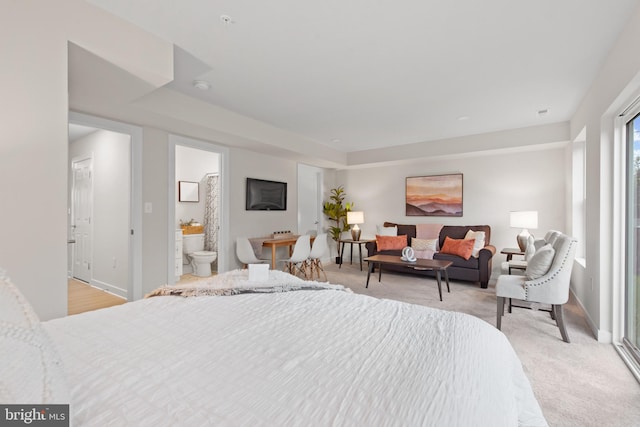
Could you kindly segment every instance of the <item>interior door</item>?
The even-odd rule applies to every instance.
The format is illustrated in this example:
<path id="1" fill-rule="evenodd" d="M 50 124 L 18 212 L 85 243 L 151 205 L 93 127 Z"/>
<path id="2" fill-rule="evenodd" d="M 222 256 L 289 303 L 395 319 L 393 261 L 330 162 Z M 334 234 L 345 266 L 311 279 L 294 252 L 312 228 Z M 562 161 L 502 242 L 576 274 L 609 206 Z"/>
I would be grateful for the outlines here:
<path id="1" fill-rule="evenodd" d="M 72 168 L 73 177 L 72 186 L 72 203 L 71 234 L 75 242 L 73 250 L 73 277 L 89 283 L 91 279 L 92 233 L 92 200 L 93 196 L 92 173 L 92 166 L 93 162 L 91 158 L 87 158 L 82 160 L 72 161 Z"/>
<path id="2" fill-rule="evenodd" d="M 321 202 L 323 176 L 322 169 L 315 167 L 300 164 L 298 167 L 298 233 L 303 234 L 309 234 L 313 233 L 318 234 L 322 232 L 322 200 Z"/>

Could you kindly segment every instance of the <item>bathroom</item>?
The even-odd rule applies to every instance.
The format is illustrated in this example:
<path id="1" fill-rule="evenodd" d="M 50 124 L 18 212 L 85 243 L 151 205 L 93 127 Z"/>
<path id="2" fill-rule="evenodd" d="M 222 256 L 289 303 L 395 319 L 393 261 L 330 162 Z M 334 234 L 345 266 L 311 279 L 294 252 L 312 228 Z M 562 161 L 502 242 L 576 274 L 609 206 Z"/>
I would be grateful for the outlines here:
<path id="1" fill-rule="evenodd" d="M 175 155 L 176 199 L 175 213 L 176 223 L 176 281 L 188 280 L 194 277 L 206 277 L 217 272 L 217 258 L 219 219 L 220 159 L 220 154 L 180 145 L 176 145 Z M 190 225 L 183 228 L 186 223 Z"/>

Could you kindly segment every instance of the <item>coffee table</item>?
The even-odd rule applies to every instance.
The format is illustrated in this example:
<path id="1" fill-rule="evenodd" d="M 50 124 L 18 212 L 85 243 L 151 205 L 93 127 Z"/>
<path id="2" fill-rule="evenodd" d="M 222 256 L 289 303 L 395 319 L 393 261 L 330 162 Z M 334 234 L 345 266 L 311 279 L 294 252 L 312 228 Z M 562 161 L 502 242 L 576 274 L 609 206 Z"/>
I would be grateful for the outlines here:
<path id="1" fill-rule="evenodd" d="M 370 276 L 377 264 L 379 268 L 379 283 L 381 280 L 382 266 L 387 265 L 396 265 L 403 266 L 415 270 L 431 270 L 435 271 L 440 299 L 442 302 L 441 275 L 443 271 L 447 287 L 447 292 L 450 292 L 447 268 L 452 265 L 452 261 L 424 259 L 418 259 L 412 262 L 402 260 L 400 256 L 384 255 L 374 255 L 363 260 L 369 263 L 366 286 L 367 289 L 368 287 Z"/>

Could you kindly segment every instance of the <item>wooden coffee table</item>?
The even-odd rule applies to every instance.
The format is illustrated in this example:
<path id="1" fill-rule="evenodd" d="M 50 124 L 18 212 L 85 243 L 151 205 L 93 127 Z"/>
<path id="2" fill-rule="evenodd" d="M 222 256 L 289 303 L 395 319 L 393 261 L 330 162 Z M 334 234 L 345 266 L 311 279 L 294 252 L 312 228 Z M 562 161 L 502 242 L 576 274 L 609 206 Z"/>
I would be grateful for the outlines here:
<path id="1" fill-rule="evenodd" d="M 404 266 L 411 269 L 418 270 L 431 270 L 435 271 L 440 299 L 442 302 L 441 275 L 443 271 L 447 287 L 447 292 L 450 292 L 447 269 L 452 263 L 451 261 L 424 259 L 417 259 L 415 262 L 403 261 L 400 256 L 384 255 L 374 255 L 363 260 L 369 263 L 366 286 L 367 289 L 368 287 L 370 276 L 377 264 L 379 268 L 379 283 L 381 280 L 382 266 L 387 265 L 395 265 Z"/>

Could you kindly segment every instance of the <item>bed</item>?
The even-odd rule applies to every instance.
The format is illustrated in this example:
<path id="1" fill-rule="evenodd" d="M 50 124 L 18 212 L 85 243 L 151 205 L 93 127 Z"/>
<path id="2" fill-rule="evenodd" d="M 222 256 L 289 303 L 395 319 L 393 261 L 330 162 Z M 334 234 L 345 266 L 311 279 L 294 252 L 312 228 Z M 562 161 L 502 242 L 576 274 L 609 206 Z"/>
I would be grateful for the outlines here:
<path id="1" fill-rule="evenodd" d="M 31 318 L 32 329 L 40 335 L 42 357 L 51 359 L 39 375 L 48 377 L 38 393 L 51 402 L 69 400 L 73 426 L 422 426 L 538 426 L 547 424 L 516 354 L 504 335 L 488 323 L 469 315 L 354 294 L 341 286 L 304 281 L 286 273 L 271 271 L 267 282 L 249 281 L 246 270 L 219 274 L 215 279 L 192 286 L 160 288 L 153 297 L 115 307 L 40 323 Z M 0 301 L 15 292 L 8 280 L 0 281 Z M 0 353 L 14 365 L 28 362 L 15 351 Z M 0 384 L 0 397 L 11 398 L 11 383 Z"/>

